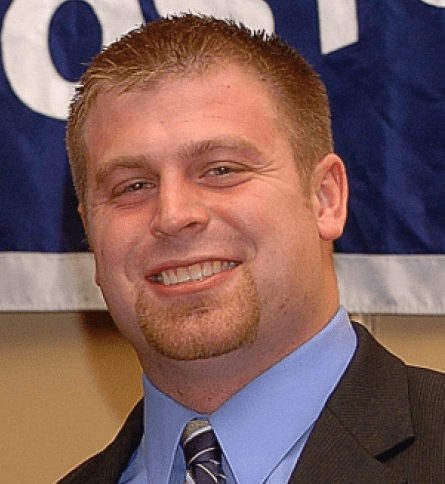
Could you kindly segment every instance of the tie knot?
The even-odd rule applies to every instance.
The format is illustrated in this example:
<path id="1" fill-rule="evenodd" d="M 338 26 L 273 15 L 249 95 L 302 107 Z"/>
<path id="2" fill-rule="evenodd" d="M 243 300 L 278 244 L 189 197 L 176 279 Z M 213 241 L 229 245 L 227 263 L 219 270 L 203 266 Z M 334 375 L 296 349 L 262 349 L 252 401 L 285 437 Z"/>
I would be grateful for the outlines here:
<path id="1" fill-rule="evenodd" d="M 189 422 L 185 428 L 182 436 L 181 441 L 187 465 L 195 464 L 199 462 L 203 462 L 215 460 L 220 462 L 221 456 L 221 450 L 215 435 L 211 426 L 207 419 L 196 419 Z"/>
<path id="2" fill-rule="evenodd" d="M 194 484 L 221 483 L 225 483 L 225 477 L 221 468 L 221 449 L 209 421 L 205 419 L 197 419 L 189 422 L 185 428 L 181 438 L 181 444 L 183 449 L 187 467 L 187 476 L 186 483 Z"/>

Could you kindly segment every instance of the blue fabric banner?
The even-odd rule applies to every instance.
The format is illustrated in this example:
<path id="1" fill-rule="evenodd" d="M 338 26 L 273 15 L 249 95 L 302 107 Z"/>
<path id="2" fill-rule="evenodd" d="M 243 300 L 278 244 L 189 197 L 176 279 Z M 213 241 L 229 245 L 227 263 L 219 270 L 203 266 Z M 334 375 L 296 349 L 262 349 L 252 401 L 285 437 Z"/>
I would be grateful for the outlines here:
<path id="1" fill-rule="evenodd" d="M 336 151 L 345 160 L 350 181 L 349 217 L 345 233 L 336 246 L 344 265 L 349 255 L 381 258 L 379 263 L 391 256 L 418 256 L 418 260 L 442 261 L 436 269 L 442 273 L 445 250 L 445 203 L 443 199 L 445 172 L 445 0 L 310 0 L 295 2 L 284 0 L 207 0 L 86 0 L 0 0 L 1 39 L 0 86 L 0 244 L 1 258 L 0 309 L 32 309 L 34 303 L 8 304 L 9 292 L 1 292 L 15 276 L 27 279 L 22 262 L 19 269 L 15 262 L 20 254 L 30 261 L 29 271 L 33 271 L 32 254 L 66 254 L 81 253 L 87 250 L 65 152 L 64 135 L 67 107 L 77 80 L 91 56 L 132 27 L 167 14 L 189 11 L 234 18 L 252 28 L 275 32 L 299 50 L 311 62 L 326 84 L 331 102 Z M 445 302 L 439 295 L 438 300 L 429 302 L 420 312 L 442 312 Z M 368 304 L 354 306 L 358 311 L 371 311 L 380 304 L 373 300 Z M 397 280 L 413 276 L 399 268 L 392 276 Z M 388 308 L 388 312 L 407 312 L 397 301 Z M 355 294 L 355 300 L 366 300 L 366 294 Z M 347 270 L 338 277 L 352 277 Z M 26 294 L 27 301 L 34 297 Z"/>

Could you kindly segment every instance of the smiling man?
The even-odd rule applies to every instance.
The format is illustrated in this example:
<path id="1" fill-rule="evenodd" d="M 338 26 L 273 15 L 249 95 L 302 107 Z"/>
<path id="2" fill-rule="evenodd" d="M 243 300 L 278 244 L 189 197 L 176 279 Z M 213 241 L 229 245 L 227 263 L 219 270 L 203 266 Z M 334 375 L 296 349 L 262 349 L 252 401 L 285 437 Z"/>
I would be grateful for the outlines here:
<path id="1" fill-rule="evenodd" d="M 155 22 L 132 32 L 99 54 L 83 78 L 70 115 L 67 141 L 81 214 L 96 263 L 96 278 L 115 323 L 136 349 L 143 370 L 145 395 L 111 447 L 63 479 L 62 483 L 184 483 L 203 483 L 368 482 L 444 482 L 444 380 L 437 374 L 409 369 L 379 346 L 360 326 L 353 327 L 339 301 L 331 244 L 341 235 L 346 217 L 347 183 L 344 164 L 332 151 L 329 110 L 324 87 L 307 63 L 294 51 L 279 41 L 221 20 L 187 15 Z M 218 453 L 207 460 L 208 449 L 190 457 L 188 447 L 196 444 L 202 434 L 218 439 L 210 445 Z M 441 398 L 441 428 L 424 396 L 427 392 Z"/>

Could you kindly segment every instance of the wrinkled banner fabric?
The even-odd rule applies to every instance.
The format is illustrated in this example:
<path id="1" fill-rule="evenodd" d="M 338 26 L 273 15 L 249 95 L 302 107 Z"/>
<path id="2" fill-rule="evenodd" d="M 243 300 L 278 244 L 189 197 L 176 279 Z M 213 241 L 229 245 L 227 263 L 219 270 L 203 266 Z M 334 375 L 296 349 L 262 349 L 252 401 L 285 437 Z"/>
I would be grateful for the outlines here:
<path id="1" fill-rule="evenodd" d="M 300 51 L 312 64 L 326 83 L 331 102 L 336 151 L 345 160 L 351 187 L 349 216 L 345 233 L 336 245 L 336 262 L 343 305 L 351 312 L 370 313 L 445 314 L 445 308 L 445 53 L 445 0 L 268 0 L 195 1 L 167 0 L 70 0 L 0 0 L 1 35 L 0 98 L 0 310 L 91 310 L 105 308 L 93 279 L 94 265 L 76 209 L 77 205 L 65 151 L 64 136 L 67 107 L 77 80 L 91 57 L 130 28 L 168 14 L 190 11 L 234 18 L 252 28 L 275 32 Z"/>

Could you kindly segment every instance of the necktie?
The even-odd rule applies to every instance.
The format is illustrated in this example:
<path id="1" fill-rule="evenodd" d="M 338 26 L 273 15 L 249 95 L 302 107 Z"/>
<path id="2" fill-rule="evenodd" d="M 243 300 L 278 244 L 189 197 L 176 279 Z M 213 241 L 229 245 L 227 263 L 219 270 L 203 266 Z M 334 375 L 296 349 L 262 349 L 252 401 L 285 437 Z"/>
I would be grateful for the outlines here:
<path id="1" fill-rule="evenodd" d="M 193 420 L 188 423 L 182 435 L 181 441 L 187 466 L 185 484 L 226 484 L 226 477 L 222 471 L 221 462 L 221 449 L 208 420 L 204 419 L 202 420 Z"/>

